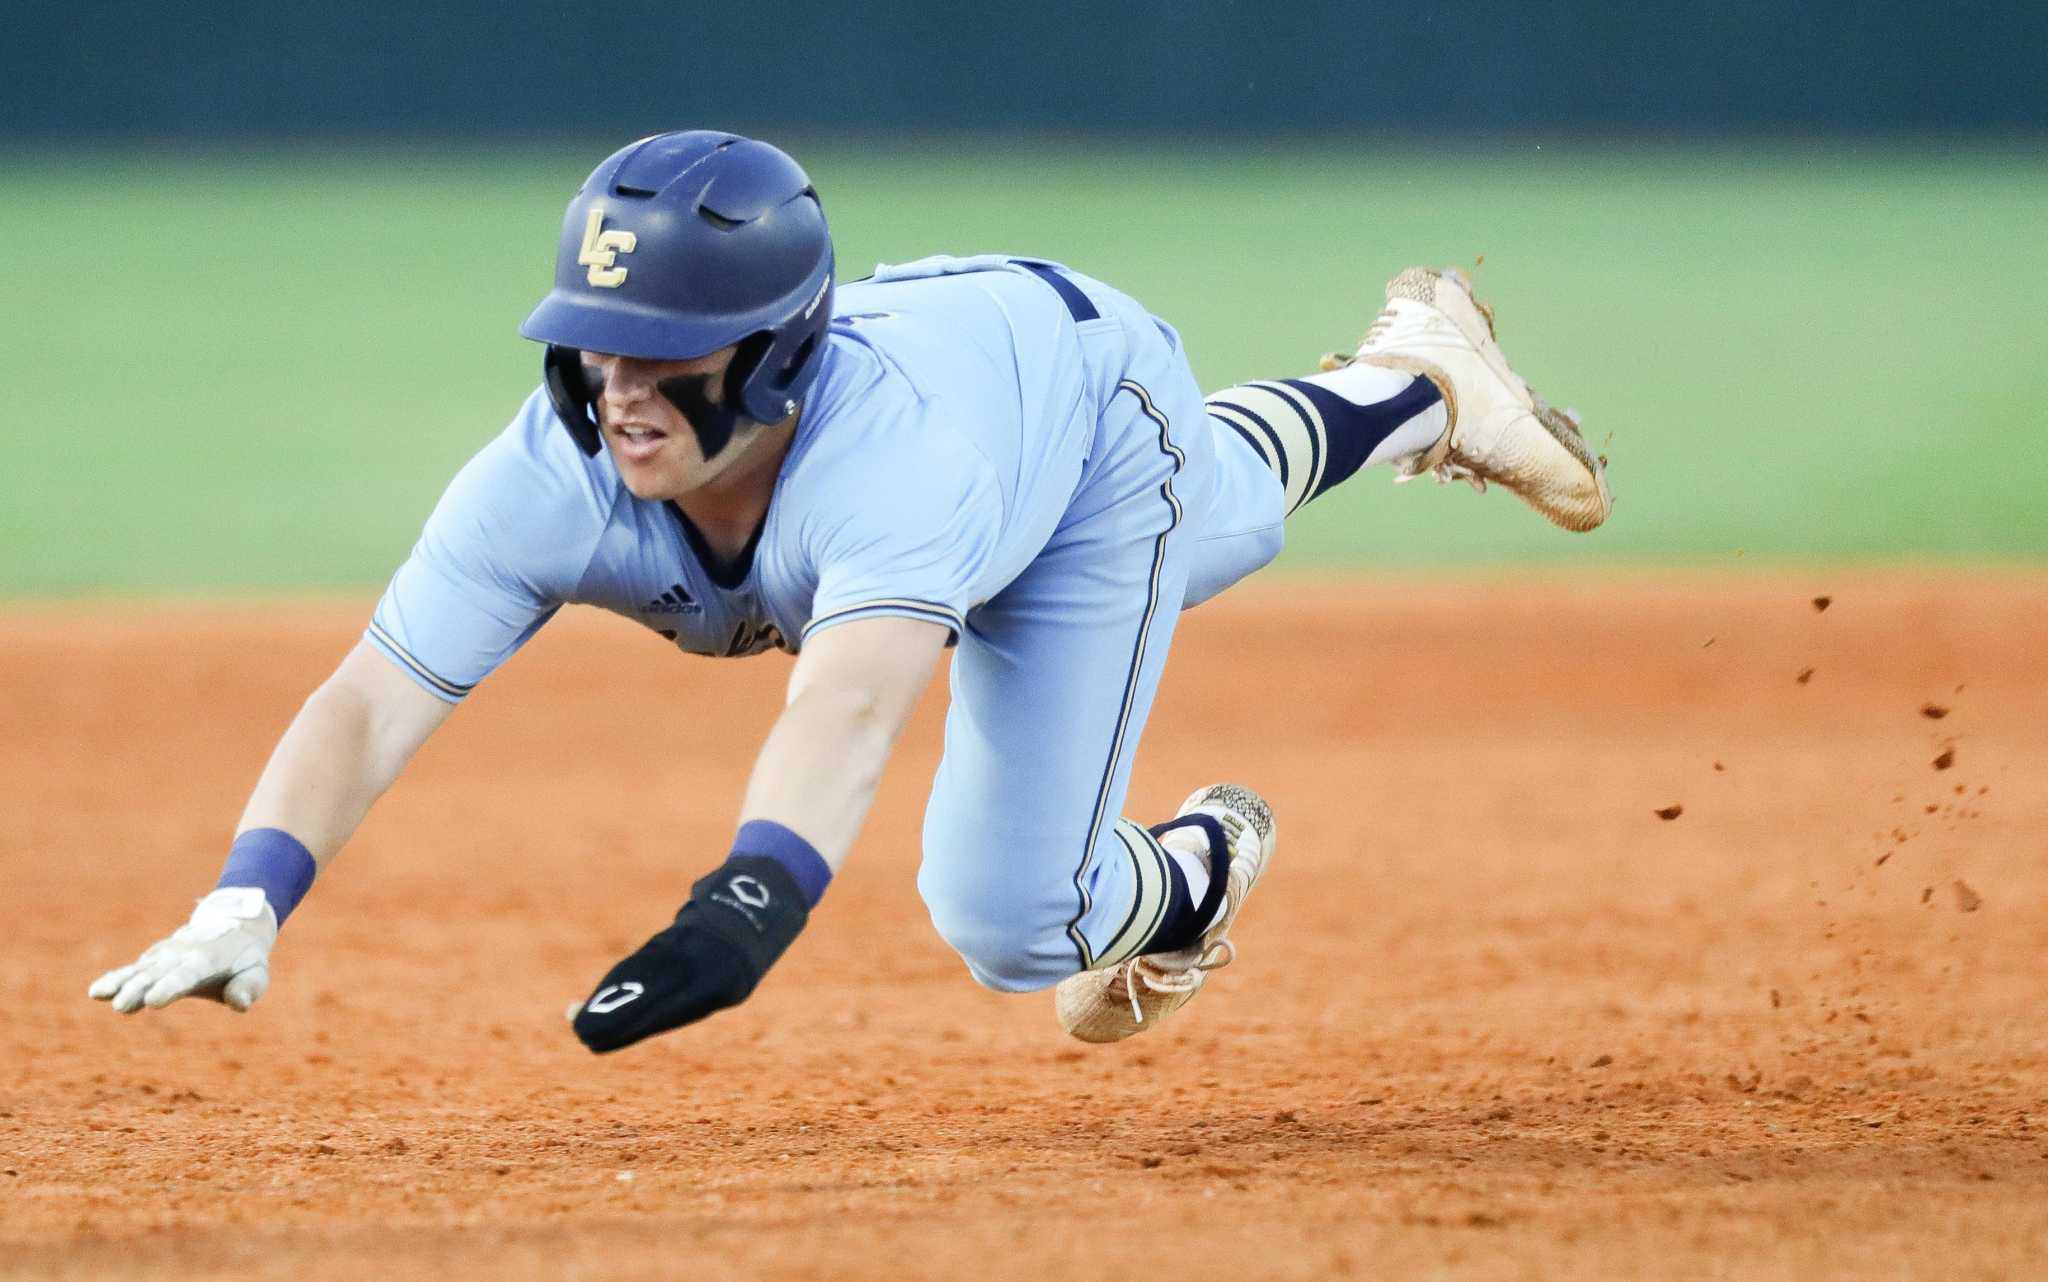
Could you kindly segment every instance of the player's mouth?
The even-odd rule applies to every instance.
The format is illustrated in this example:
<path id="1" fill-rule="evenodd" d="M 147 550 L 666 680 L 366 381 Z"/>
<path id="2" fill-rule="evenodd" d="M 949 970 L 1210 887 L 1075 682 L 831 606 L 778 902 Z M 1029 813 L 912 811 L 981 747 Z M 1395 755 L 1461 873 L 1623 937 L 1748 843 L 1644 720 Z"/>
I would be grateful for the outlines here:
<path id="1" fill-rule="evenodd" d="M 615 453 L 630 462 L 643 463 L 651 460 L 668 438 L 667 433 L 653 427 L 637 424 L 613 424 L 610 431 Z"/>

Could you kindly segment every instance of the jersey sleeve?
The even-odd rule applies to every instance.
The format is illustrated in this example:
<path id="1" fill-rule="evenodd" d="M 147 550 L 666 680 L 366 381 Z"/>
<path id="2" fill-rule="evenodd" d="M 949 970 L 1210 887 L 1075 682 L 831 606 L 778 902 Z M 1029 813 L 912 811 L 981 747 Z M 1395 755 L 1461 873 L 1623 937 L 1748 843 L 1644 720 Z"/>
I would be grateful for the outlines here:
<path id="1" fill-rule="evenodd" d="M 954 442 L 921 455 L 916 466 L 891 475 L 843 477 L 835 488 L 836 501 L 818 521 L 812 556 L 818 579 L 804 638 L 837 624 L 878 616 L 913 617 L 943 624 L 957 641 L 966 613 L 985 597 L 983 579 L 996 549 L 1004 514 L 1002 497 L 992 464 L 969 444 Z"/>
<path id="2" fill-rule="evenodd" d="M 531 401 L 519 421 L 481 451 L 456 475 L 431 515 L 412 553 L 392 578 L 366 629 L 366 639 L 430 694 L 450 703 L 459 702 L 487 675 L 519 649 L 572 596 L 594 553 L 607 516 L 573 448 L 552 451 L 532 420 L 536 408 Z"/>

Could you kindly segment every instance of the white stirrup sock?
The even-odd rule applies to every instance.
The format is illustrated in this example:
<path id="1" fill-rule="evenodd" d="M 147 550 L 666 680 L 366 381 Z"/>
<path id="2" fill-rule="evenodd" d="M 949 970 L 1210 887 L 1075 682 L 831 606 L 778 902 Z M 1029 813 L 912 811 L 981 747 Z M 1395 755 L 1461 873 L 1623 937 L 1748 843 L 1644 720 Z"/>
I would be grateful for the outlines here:
<path id="1" fill-rule="evenodd" d="M 1416 376 L 1406 372 L 1360 362 L 1355 362 L 1335 370 L 1304 376 L 1302 381 L 1324 387 L 1356 405 L 1365 406 L 1387 401 L 1407 389 Z M 1439 401 L 1396 428 L 1372 449 L 1362 466 L 1396 462 L 1427 450 L 1442 434 L 1448 423 L 1447 408 Z"/>
<path id="2" fill-rule="evenodd" d="M 1212 879 L 1208 859 L 1208 845 L 1205 833 L 1199 829 L 1178 829 L 1160 839 L 1160 844 L 1183 874 L 1191 903 L 1198 906 L 1208 893 Z M 1223 915 L 1225 903 L 1219 898 L 1218 906 L 1209 921 L 1202 924 L 1205 932 Z M 1184 842 L 1200 843 L 1191 849 Z"/>

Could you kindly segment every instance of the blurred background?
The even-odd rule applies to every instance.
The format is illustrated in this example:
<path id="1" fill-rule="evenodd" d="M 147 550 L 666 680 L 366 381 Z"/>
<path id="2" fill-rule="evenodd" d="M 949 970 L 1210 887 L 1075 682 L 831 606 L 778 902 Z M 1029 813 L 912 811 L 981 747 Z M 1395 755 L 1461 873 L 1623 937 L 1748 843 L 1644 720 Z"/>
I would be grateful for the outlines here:
<path id="1" fill-rule="evenodd" d="M 1611 464 L 1618 505 L 1610 526 L 1586 538 L 1558 535 L 1505 498 L 1368 477 L 1320 502 L 1293 526 L 1285 565 L 1434 570 L 1449 564 L 1752 565 L 1861 561 L 2036 562 L 2048 554 L 2039 448 L 2048 400 L 2048 4 L 1731 3 L 1678 10 L 1624 3 L 1402 5 L 1201 1 L 1112 5 L 558 4 L 29 3 L 9 5 L 11 36 L 0 48 L 0 387 L 0 596 L 375 587 L 404 556 L 442 485 L 534 386 L 540 353 L 515 330 L 548 283 L 561 209 L 594 161 L 629 138 L 673 127 L 724 127 L 781 143 L 813 172 L 836 232 L 842 280 L 924 253 L 1010 251 L 1057 258 L 1128 289 L 1182 329 L 1204 385 L 1301 373 L 1360 335 L 1388 276 L 1410 263 L 1473 264 L 1516 366 L 1553 401 L 1577 407 Z"/>

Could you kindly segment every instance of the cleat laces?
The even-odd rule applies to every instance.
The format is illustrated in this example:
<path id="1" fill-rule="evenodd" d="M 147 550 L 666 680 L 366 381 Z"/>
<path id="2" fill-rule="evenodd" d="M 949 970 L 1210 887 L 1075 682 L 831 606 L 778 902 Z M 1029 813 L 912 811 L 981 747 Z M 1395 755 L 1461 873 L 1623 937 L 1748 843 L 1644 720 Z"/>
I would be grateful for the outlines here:
<path id="1" fill-rule="evenodd" d="M 1125 976 L 1126 993 L 1131 1005 L 1134 1022 L 1144 1024 L 1144 1017 L 1136 984 L 1131 979 L 1135 974 L 1149 990 L 1164 993 L 1190 993 L 1202 984 L 1208 972 L 1228 966 L 1235 958 L 1235 944 L 1226 937 L 1208 944 L 1193 964 L 1181 970 L 1163 970 L 1141 961 L 1132 963 Z"/>

